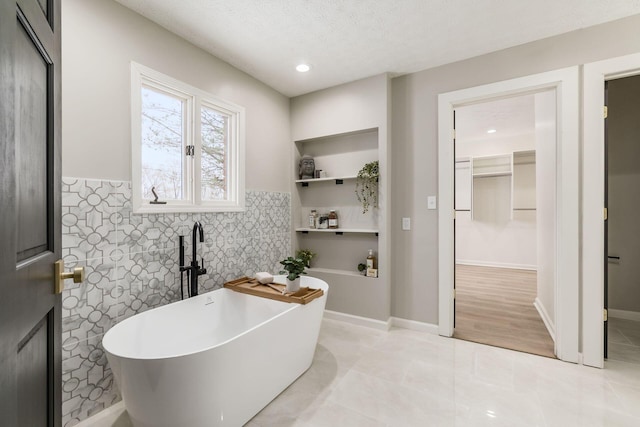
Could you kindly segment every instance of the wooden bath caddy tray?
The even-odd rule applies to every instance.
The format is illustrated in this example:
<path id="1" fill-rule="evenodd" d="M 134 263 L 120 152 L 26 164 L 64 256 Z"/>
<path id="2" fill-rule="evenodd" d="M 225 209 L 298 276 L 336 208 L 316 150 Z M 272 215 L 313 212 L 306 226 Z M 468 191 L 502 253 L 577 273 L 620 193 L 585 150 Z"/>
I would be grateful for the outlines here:
<path id="1" fill-rule="evenodd" d="M 325 294 L 322 289 L 314 289 L 306 287 L 301 287 L 300 290 L 294 293 L 282 293 L 285 287 L 284 284 L 273 283 L 266 285 L 260 284 L 255 278 L 243 277 L 232 281 L 224 283 L 224 287 L 238 292 L 285 302 L 294 303 L 305 304 Z"/>

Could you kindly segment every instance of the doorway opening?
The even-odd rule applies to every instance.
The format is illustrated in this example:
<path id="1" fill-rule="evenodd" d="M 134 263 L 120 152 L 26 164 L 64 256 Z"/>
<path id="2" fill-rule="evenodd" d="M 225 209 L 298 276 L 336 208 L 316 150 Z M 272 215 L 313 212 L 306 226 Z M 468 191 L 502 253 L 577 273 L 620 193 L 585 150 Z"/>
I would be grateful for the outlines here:
<path id="1" fill-rule="evenodd" d="M 556 162 L 556 89 L 548 89 L 540 92 L 523 94 L 456 107 L 454 148 L 455 156 L 454 197 L 455 217 L 455 323 L 453 336 L 457 338 L 555 358 L 554 334 L 555 286 L 554 274 L 555 270 Z"/>
<path id="2" fill-rule="evenodd" d="M 556 207 L 554 219 L 556 225 L 553 236 L 555 251 L 555 268 L 553 272 L 555 308 L 552 316 L 555 328 L 555 355 L 560 360 L 577 363 L 579 359 L 579 306 L 580 298 L 579 285 L 580 261 L 580 192 L 579 93 L 579 70 L 577 66 L 561 69 L 440 94 L 438 98 L 438 193 L 440 201 L 438 215 L 438 333 L 443 336 L 453 337 L 454 327 L 455 273 L 454 227 L 455 223 L 454 188 L 455 163 L 454 146 L 454 109 L 492 99 L 506 98 L 529 93 L 537 93 L 552 89 L 555 93 L 556 129 L 556 148 L 555 193 Z"/>
<path id="3" fill-rule="evenodd" d="M 640 224 L 637 220 L 637 213 L 640 208 L 640 197 L 636 197 L 640 186 L 640 146 L 637 142 L 640 138 L 640 122 L 638 118 L 640 111 L 640 75 L 605 81 L 605 99 L 607 107 L 607 114 L 605 128 L 605 205 L 607 213 L 604 230 L 605 259 L 604 263 L 604 300 L 608 315 L 605 323 L 604 346 L 604 357 L 610 360 L 640 364 L 640 286 L 640 265 L 637 261 L 640 257 L 640 244 L 635 236 L 640 236 Z"/>

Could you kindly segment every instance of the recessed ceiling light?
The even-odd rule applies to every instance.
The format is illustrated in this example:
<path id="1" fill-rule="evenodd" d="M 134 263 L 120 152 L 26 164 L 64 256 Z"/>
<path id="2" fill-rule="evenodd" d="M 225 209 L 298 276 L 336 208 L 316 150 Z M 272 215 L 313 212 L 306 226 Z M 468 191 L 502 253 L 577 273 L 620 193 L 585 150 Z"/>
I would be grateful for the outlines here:
<path id="1" fill-rule="evenodd" d="M 297 71 L 302 73 L 307 72 L 309 71 L 311 67 L 309 65 L 302 63 L 298 65 L 297 64 L 296 69 Z"/>
<path id="2" fill-rule="evenodd" d="M 495 129 L 489 129 L 487 132 L 487 133 L 492 134 L 497 132 L 497 130 Z"/>

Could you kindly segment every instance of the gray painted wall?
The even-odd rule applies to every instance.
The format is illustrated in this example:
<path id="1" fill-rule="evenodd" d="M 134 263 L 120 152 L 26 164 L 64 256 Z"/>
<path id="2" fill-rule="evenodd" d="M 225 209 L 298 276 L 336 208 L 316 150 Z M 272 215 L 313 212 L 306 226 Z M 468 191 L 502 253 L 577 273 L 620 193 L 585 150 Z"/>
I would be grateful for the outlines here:
<path id="1" fill-rule="evenodd" d="M 244 107 L 246 111 L 246 188 L 270 191 L 290 191 L 290 164 L 291 152 L 289 144 L 289 99 L 255 79 L 119 4 L 111 0 L 62 0 L 63 87 L 62 114 L 63 124 L 63 150 L 62 171 L 65 176 L 131 181 L 130 74 L 130 61 L 134 61 Z"/>
<path id="2" fill-rule="evenodd" d="M 608 141 L 609 165 L 608 198 L 609 255 L 620 256 L 620 262 L 609 262 L 609 308 L 640 313 L 640 222 L 638 218 L 640 210 L 640 76 L 610 81 L 608 102 L 609 110 L 608 123 L 609 137 Z"/>
<path id="3" fill-rule="evenodd" d="M 392 232 L 391 263 L 394 267 L 391 315 L 398 317 L 436 324 L 438 320 L 438 223 L 436 210 L 426 210 L 427 196 L 437 194 L 438 172 L 437 131 L 437 98 L 438 94 L 614 57 L 640 52 L 640 38 L 638 32 L 640 15 L 546 39 L 451 64 L 392 79 L 392 136 L 390 144 L 392 155 L 391 224 L 399 224 L 403 216 L 412 216 L 412 232 Z"/>

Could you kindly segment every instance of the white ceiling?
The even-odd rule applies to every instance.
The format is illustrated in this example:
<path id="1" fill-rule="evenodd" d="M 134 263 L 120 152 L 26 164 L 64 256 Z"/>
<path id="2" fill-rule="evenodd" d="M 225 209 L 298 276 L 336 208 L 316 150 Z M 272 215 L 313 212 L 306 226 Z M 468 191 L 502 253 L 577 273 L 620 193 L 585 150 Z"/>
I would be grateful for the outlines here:
<path id="1" fill-rule="evenodd" d="M 399 75 L 417 71 L 640 13 L 640 0 L 116 0 L 121 3 L 288 96 L 294 96 L 386 72 Z M 312 71 L 302 74 L 293 69 L 300 61 L 312 65 Z"/>
<path id="2" fill-rule="evenodd" d="M 529 94 L 479 103 L 456 108 L 456 142 L 462 143 L 502 138 L 528 134 L 533 134 L 535 130 L 535 98 L 534 94 Z M 490 129 L 495 129 L 496 133 L 490 134 L 486 131 Z"/>

